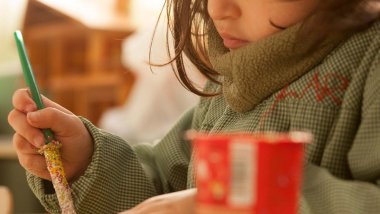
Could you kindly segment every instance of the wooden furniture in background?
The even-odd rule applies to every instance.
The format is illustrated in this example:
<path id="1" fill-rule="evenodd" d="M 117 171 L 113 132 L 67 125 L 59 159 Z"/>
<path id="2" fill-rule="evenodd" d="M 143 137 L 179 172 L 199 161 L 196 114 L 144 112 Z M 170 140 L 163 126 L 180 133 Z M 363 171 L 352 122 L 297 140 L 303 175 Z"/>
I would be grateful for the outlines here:
<path id="1" fill-rule="evenodd" d="M 12 137 L 7 135 L 0 135 L 0 160 L 8 159 L 11 160 L 17 160 L 17 154 L 15 149 L 13 146 L 12 141 Z M 1 175 L 1 171 L 0 173 Z"/>
<path id="2" fill-rule="evenodd" d="M 30 59 L 41 91 L 50 98 L 67 108 L 76 114 L 86 117 L 96 124 L 102 113 L 111 106 L 120 105 L 125 102 L 133 82 L 133 74 L 121 65 L 121 42 L 134 31 L 135 27 L 127 14 L 123 14 L 114 4 L 120 4 L 119 0 L 95 0 L 91 1 L 85 0 L 37 0 L 28 2 L 23 29 L 24 39 L 28 50 Z"/>
<path id="3" fill-rule="evenodd" d="M 13 202 L 12 195 L 10 191 L 7 187 L 3 186 L 0 186 L 0 213 L 5 214 L 9 214 L 13 213 Z"/>

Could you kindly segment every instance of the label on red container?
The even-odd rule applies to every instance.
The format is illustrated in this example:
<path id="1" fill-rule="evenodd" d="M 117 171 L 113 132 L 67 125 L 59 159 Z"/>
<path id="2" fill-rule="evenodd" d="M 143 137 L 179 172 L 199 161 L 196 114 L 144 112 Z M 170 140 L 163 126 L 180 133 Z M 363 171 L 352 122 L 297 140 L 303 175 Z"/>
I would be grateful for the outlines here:
<path id="1" fill-rule="evenodd" d="M 236 140 L 229 145 L 230 161 L 229 165 L 230 167 L 230 193 L 228 197 L 228 204 L 233 207 L 250 207 L 255 204 L 256 198 L 256 187 L 257 183 L 256 179 L 257 169 L 257 162 L 255 157 L 257 156 L 257 144 L 250 143 L 245 140 L 242 141 Z"/>

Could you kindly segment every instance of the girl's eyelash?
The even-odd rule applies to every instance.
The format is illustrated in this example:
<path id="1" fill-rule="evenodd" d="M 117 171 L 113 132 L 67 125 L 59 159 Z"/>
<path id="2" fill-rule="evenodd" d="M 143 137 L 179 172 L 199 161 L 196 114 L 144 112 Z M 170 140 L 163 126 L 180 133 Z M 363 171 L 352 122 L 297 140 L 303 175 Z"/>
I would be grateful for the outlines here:
<path id="1" fill-rule="evenodd" d="M 269 20 L 269 23 L 274 27 L 279 29 L 284 30 L 287 28 L 285 27 L 279 26 L 275 24 L 274 24 L 272 20 Z"/>

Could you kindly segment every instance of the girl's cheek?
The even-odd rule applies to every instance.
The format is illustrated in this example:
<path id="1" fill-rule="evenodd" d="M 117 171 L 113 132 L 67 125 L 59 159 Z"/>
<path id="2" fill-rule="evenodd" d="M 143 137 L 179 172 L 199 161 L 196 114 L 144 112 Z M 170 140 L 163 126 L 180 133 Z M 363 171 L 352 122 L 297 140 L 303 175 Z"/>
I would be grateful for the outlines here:
<path id="1" fill-rule="evenodd" d="M 306 0 L 302 1 L 292 2 L 277 3 L 275 6 L 273 3 L 271 11 L 269 9 L 270 13 L 269 16 L 272 21 L 278 25 L 284 27 L 289 27 L 303 20 L 309 15 L 313 12 L 317 5 L 317 0 Z"/>

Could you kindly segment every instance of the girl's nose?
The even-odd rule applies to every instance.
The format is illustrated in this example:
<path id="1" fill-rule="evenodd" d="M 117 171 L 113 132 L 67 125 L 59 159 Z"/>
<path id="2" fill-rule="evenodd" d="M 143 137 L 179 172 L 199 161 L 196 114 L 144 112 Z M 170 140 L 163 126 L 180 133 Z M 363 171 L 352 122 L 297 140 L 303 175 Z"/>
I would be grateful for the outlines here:
<path id="1" fill-rule="evenodd" d="M 239 17 L 241 15 L 241 11 L 239 6 L 236 2 L 236 0 L 208 0 L 208 12 L 211 18 L 215 21 L 215 20 L 232 19 Z"/>

